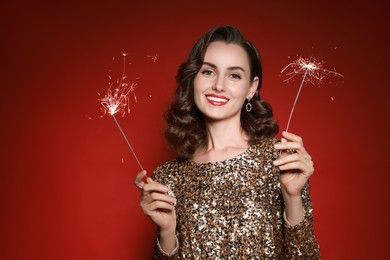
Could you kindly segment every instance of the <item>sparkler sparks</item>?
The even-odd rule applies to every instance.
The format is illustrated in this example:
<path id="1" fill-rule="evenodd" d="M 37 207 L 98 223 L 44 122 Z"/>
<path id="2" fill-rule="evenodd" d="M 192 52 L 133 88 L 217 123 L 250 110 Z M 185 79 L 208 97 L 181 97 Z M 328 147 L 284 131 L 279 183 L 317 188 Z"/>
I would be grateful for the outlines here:
<path id="1" fill-rule="evenodd" d="M 303 75 L 303 77 L 298 91 L 292 108 L 290 114 L 287 125 L 286 131 L 288 131 L 296 104 L 303 86 L 306 81 L 311 83 L 313 85 L 317 85 L 315 84 L 321 85 L 325 77 L 329 75 L 339 76 L 343 77 L 343 75 L 339 73 L 334 69 L 333 71 L 322 68 L 325 62 L 316 58 L 312 56 L 309 58 L 304 58 L 300 57 L 293 62 L 289 63 L 286 67 L 282 69 L 281 73 L 287 72 L 285 74 L 288 78 L 283 81 L 288 82 L 298 75 Z"/>
<path id="2" fill-rule="evenodd" d="M 136 160 L 142 171 L 143 168 L 131 145 L 121 127 L 114 114 L 121 114 L 123 118 L 126 113 L 130 113 L 130 101 L 129 96 L 132 92 L 135 102 L 137 102 L 137 98 L 135 94 L 135 89 L 138 84 L 127 82 L 126 69 L 126 59 L 127 53 L 122 52 L 123 60 L 123 68 L 121 77 L 116 80 L 116 84 L 109 82 L 109 87 L 106 95 L 102 98 L 97 100 L 101 102 L 103 114 L 109 113 L 112 117 L 124 138 L 128 146 Z M 113 79 L 108 75 L 109 79 Z"/>
<path id="3" fill-rule="evenodd" d="M 339 73 L 335 70 L 328 70 L 322 67 L 325 63 L 325 61 L 316 58 L 312 56 L 311 58 L 306 58 L 300 57 L 295 61 L 288 64 L 281 72 L 282 73 L 286 72 L 285 74 L 288 78 L 283 81 L 288 82 L 298 75 L 302 75 L 307 74 L 306 82 L 307 81 L 314 85 L 321 85 L 325 77 L 329 75 L 339 76 L 343 77 L 343 75 Z"/>
<path id="4" fill-rule="evenodd" d="M 151 58 L 155 64 L 156 60 L 157 62 L 157 54 L 153 55 L 148 55 L 145 57 Z"/>

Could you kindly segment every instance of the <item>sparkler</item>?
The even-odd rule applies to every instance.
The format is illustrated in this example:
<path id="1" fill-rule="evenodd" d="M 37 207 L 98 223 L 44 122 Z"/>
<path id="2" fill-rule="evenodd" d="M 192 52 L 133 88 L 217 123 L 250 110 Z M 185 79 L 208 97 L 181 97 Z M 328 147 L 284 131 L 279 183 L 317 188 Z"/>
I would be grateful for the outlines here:
<path id="1" fill-rule="evenodd" d="M 157 54 L 153 55 L 148 55 L 145 57 L 151 58 L 155 64 L 156 60 L 157 62 Z"/>
<path id="2" fill-rule="evenodd" d="M 323 68 L 324 61 L 313 57 L 313 55 L 309 58 L 304 58 L 300 57 L 293 62 L 288 64 L 285 68 L 282 69 L 281 73 L 287 71 L 286 74 L 289 77 L 283 81 L 288 82 L 298 75 L 304 74 L 298 91 L 290 113 L 286 129 L 288 131 L 296 104 L 300 94 L 303 86 L 306 81 L 314 85 L 318 84 L 318 86 L 322 84 L 325 77 L 331 74 L 335 76 L 339 76 L 343 77 L 343 75 L 339 73 L 334 69 L 333 71 Z M 291 69 L 288 72 L 287 69 Z"/>
<path id="3" fill-rule="evenodd" d="M 116 84 L 109 82 L 109 87 L 106 95 L 102 98 L 97 100 L 101 102 L 103 112 L 111 115 L 124 138 L 129 148 L 136 160 L 141 169 L 144 170 L 135 152 L 127 138 L 115 116 L 117 113 L 122 115 L 123 118 L 126 113 L 130 113 L 130 103 L 129 96 L 132 92 L 135 102 L 138 102 L 134 91 L 137 84 L 133 83 L 130 84 L 126 81 L 127 77 L 125 74 L 126 70 L 126 57 L 127 53 L 122 52 L 123 60 L 123 68 L 122 75 L 118 80 L 117 78 Z M 111 77 L 109 76 L 109 77 L 111 81 Z"/>

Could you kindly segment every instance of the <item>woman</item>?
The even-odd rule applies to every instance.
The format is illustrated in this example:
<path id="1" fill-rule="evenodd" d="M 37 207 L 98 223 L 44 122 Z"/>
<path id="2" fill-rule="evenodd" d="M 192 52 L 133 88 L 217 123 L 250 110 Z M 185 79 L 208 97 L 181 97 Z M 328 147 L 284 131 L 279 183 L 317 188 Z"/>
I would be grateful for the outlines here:
<path id="1" fill-rule="evenodd" d="M 308 181 L 314 170 L 311 158 L 305 149 L 300 137 L 283 131 L 283 142 L 273 139 L 279 130 L 270 107 L 259 95 L 262 78 L 260 57 L 255 47 L 234 27 L 225 26 L 211 29 L 196 42 L 187 59 L 179 68 L 177 78 L 177 88 L 174 100 L 166 115 L 167 127 L 166 136 L 169 143 L 178 153 L 178 158 L 157 168 L 152 178 L 146 176 L 146 171 L 139 172 L 134 182 L 142 191 L 140 203 L 144 213 L 157 225 L 158 229 L 155 257 L 159 259 L 250 259 L 261 258 L 284 259 L 319 259 L 319 248 L 312 228 L 312 211 Z"/>

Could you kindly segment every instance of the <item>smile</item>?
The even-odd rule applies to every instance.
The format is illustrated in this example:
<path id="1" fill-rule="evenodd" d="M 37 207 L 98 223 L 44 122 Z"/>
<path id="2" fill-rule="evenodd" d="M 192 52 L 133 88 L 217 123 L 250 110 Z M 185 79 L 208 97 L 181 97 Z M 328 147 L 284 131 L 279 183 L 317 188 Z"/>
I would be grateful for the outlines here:
<path id="1" fill-rule="evenodd" d="M 207 101 L 211 104 L 215 106 L 221 106 L 226 104 L 229 100 L 229 99 L 223 96 L 215 95 L 206 95 Z"/>

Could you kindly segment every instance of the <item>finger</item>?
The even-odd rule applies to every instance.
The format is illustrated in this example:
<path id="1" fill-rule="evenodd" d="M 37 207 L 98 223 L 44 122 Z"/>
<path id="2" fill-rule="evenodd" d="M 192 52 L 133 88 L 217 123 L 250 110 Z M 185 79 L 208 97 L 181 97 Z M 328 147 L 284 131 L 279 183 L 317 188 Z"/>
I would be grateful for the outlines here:
<path id="1" fill-rule="evenodd" d="M 146 192 L 150 193 L 151 192 L 157 192 L 164 193 L 168 192 L 168 187 L 157 182 L 152 180 L 149 176 L 146 181 L 147 182 L 143 187 L 143 191 Z"/>
<path id="2" fill-rule="evenodd" d="M 296 162 L 292 162 L 284 164 L 279 166 L 279 169 L 283 171 L 290 170 L 298 170 L 298 169 L 303 172 L 304 171 L 303 169 L 308 167 L 302 162 L 300 161 L 294 161 Z"/>
<path id="3" fill-rule="evenodd" d="M 175 208 L 172 204 L 160 201 L 157 201 L 150 203 L 142 206 L 143 212 L 147 215 L 152 215 L 154 211 L 159 210 L 166 210 L 171 211 L 175 209 Z"/>
<path id="4" fill-rule="evenodd" d="M 278 150 L 295 150 L 300 153 L 303 154 L 307 154 L 307 152 L 302 143 L 297 142 L 293 142 L 289 141 L 290 142 L 281 142 L 274 144 L 274 148 Z"/>
<path id="5" fill-rule="evenodd" d="M 278 166 L 281 171 L 285 171 L 294 170 L 296 173 L 298 169 L 299 171 L 299 172 L 307 176 L 311 176 L 313 174 L 314 170 L 314 168 L 310 166 L 309 166 L 303 162 L 299 161 L 295 161 L 297 162 L 293 162 Z"/>
<path id="6" fill-rule="evenodd" d="M 300 161 L 304 163 L 309 166 L 313 166 L 314 164 L 309 155 L 306 156 L 296 153 L 292 154 L 282 156 L 273 162 L 274 165 L 277 166 L 293 162 L 298 161 Z"/>
<path id="7" fill-rule="evenodd" d="M 142 189 L 145 184 L 145 182 L 143 180 L 144 176 L 145 178 L 147 173 L 145 170 L 141 170 L 143 171 L 139 172 L 134 180 L 134 184 L 139 188 Z"/>
<path id="8" fill-rule="evenodd" d="M 300 155 L 295 153 L 295 154 L 286 155 L 282 156 L 273 162 L 274 165 L 277 166 L 285 164 L 290 162 L 299 161 L 300 159 Z"/>
<path id="9" fill-rule="evenodd" d="M 289 132 L 283 131 L 282 134 L 283 137 L 290 141 L 302 143 L 303 145 L 303 141 L 301 137 L 297 135 L 293 134 Z"/>
<path id="10" fill-rule="evenodd" d="M 149 204 L 155 201 L 160 201 L 172 204 L 176 203 L 176 199 L 168 195 L 161 193 L 155 192 L 153 192 L 148 195 L 150 196 L 145 196 L 142 201 L 143 202 Z"/>

